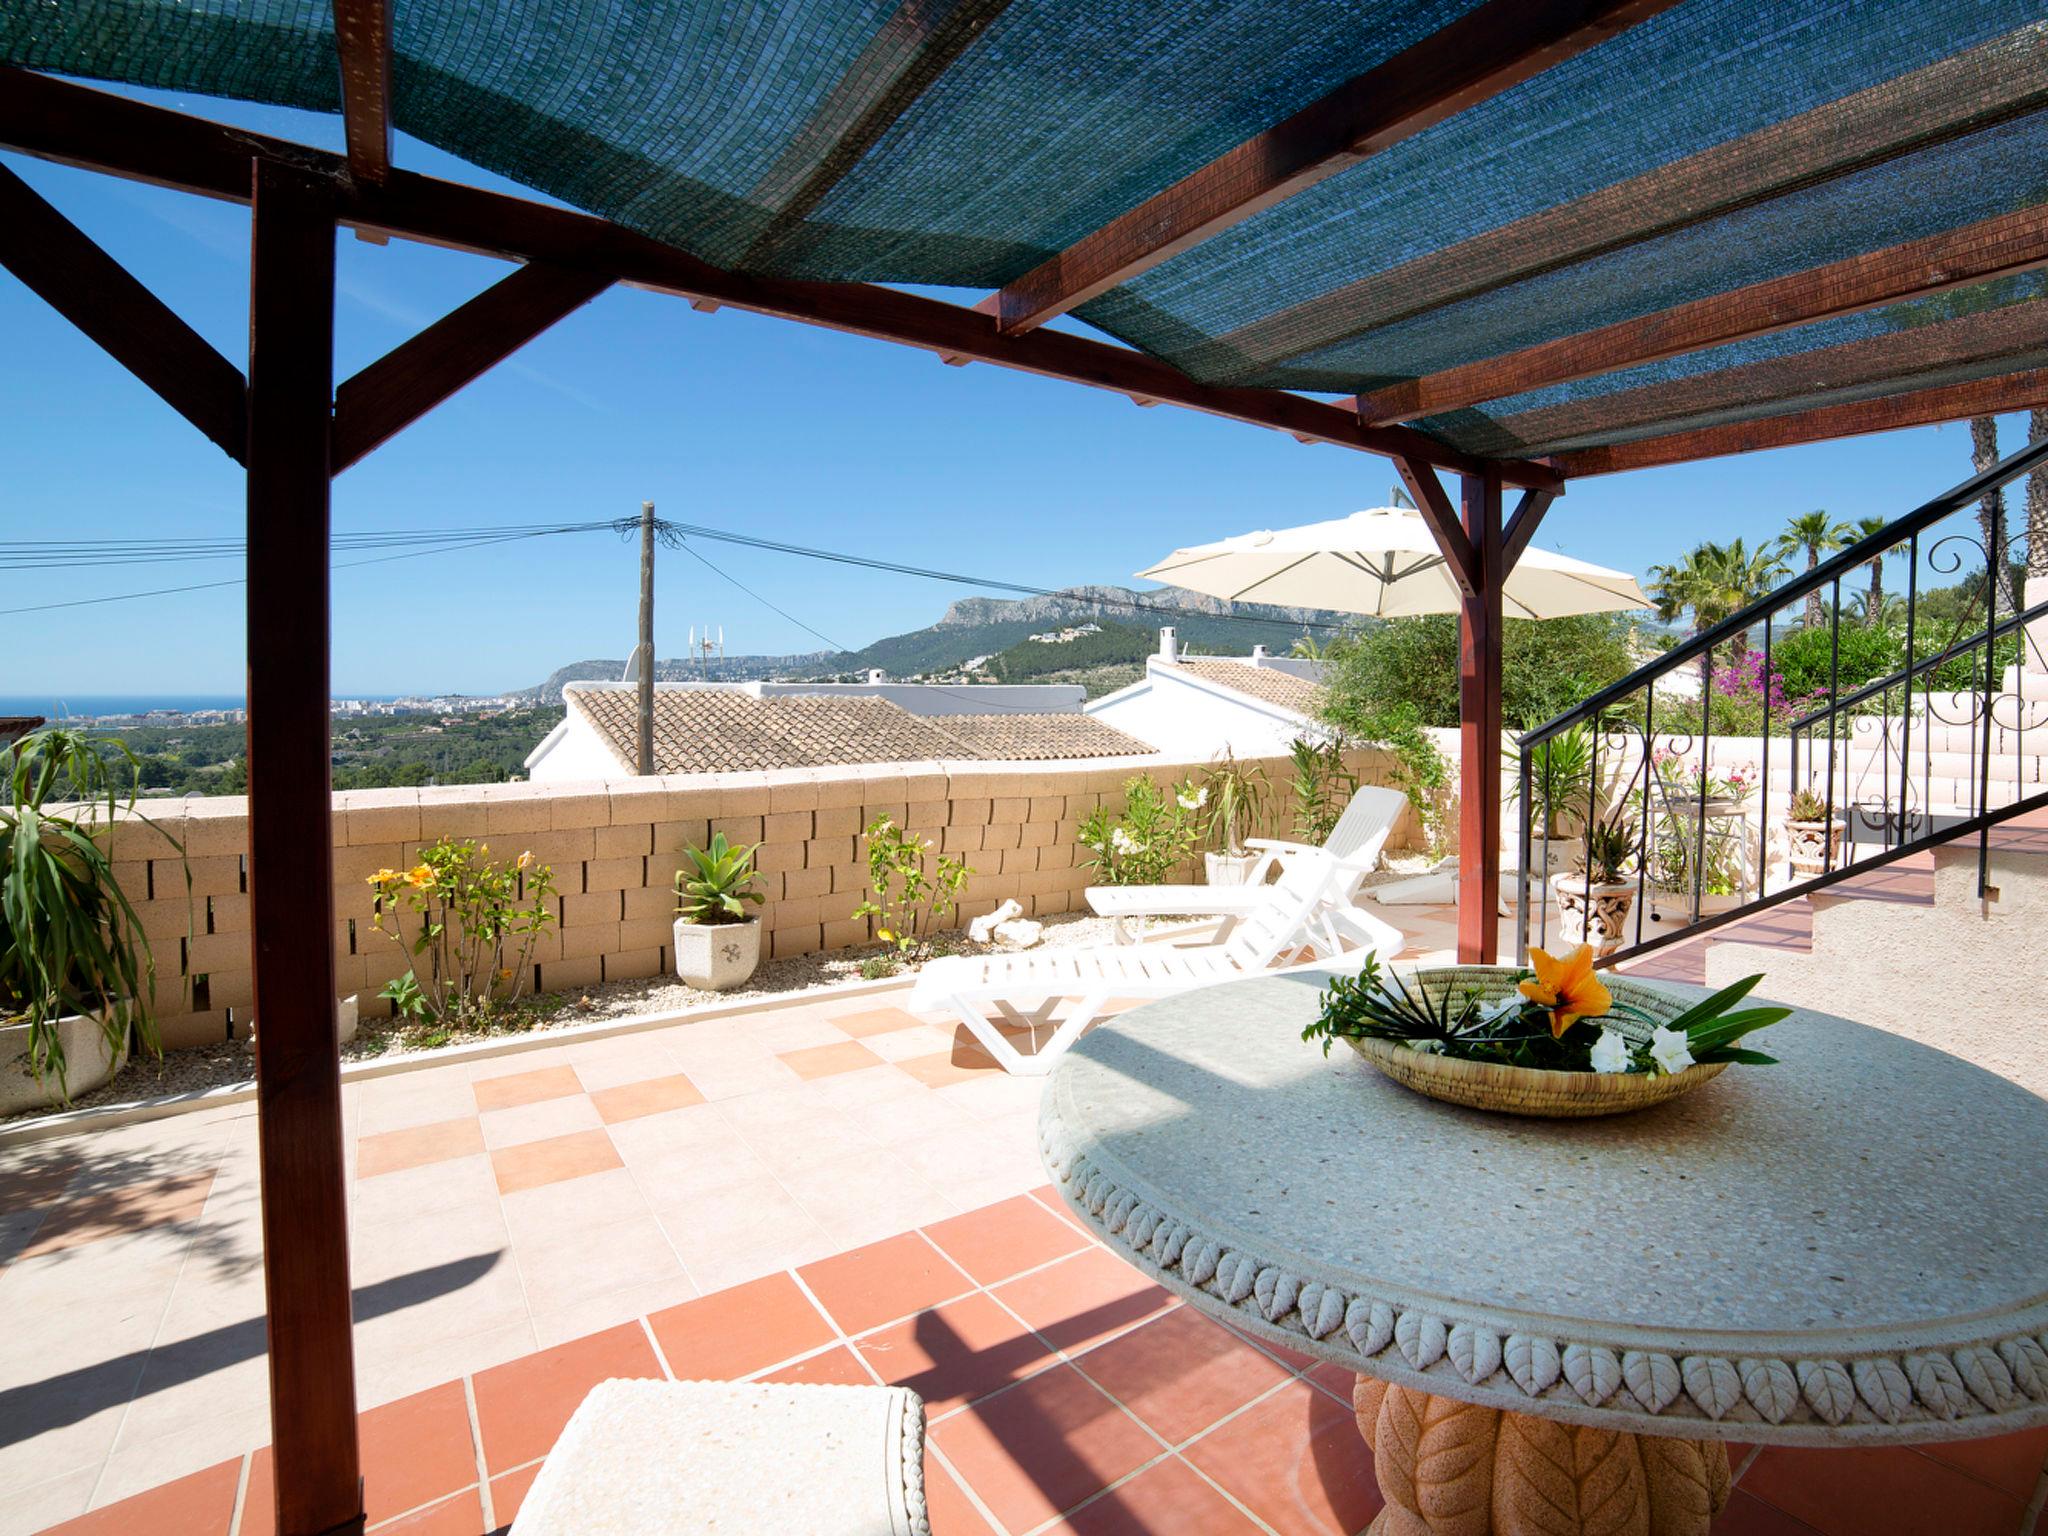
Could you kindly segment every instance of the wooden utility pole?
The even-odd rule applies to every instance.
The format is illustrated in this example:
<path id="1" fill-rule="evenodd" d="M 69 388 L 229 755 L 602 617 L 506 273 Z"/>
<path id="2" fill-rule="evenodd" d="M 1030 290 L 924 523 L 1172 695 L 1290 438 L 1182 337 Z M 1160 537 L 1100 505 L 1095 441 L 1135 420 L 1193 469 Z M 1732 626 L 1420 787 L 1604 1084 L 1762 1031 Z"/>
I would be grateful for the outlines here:
<path id="1" fill-rule="evenodd" d="M 642 508 L 640 562 L 640 588 L 638 642 L 638 690 L 637 773 L 642 776 L 651 776 L 655 773 L 653 744 L 654 722 L 654 650 L 653 627 L 655 529 L 653 501 L 645 501 Z"/>

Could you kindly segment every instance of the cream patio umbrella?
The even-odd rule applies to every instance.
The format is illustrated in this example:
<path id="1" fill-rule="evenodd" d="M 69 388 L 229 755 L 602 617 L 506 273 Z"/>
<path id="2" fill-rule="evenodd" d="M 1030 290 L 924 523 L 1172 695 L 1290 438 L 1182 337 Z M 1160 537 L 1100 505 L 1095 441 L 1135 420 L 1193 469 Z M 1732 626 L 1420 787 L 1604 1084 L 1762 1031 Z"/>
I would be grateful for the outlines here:
<path id="1" fill-rule="evenodd" d="M 1457 587 L 1428 527 L 1413 509 L 1380 506 L 1341 518 L 1288 529 L 1257 531 L 1177 551 L 1137 575 L 1228 600 L 1342 611 L 1384 618 L 1455 612 L 1460 602 Z M 1507 617 L 1542 619 L 1652 606 L 1631 575 L 1532 547 L 1524 551 L 1504 585 L 1503 610 Z"/>

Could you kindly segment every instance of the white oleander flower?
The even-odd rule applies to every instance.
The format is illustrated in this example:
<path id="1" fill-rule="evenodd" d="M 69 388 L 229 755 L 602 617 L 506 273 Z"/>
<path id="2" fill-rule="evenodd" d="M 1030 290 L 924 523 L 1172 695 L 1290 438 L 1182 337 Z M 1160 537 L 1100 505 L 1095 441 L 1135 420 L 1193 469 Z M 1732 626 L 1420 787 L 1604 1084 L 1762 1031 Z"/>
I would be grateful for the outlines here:
<path id="1" fill-rule="evenodd" d="M 1183 792 L 1177 796 L 1178 805 L 1183 809 L 1190 812 L 1199 810 L 1206 805 L 1209 792 L 1205 786 L 1191 793 Z"/>
<path id="2" fill-rule="evenodd" d="M 1130 855 L 1142 852 L 1145 846 L 1130 835 L 1126 829 L 1119 827 L 1112 833 L 1111 844 L 1115 851 L 1121 854 Z"/>
<path id="3" fill-rule="evenodd" d="M 1649 1053 L 1661 1073 L 1674 1074 L 1694 1064 L 1687 1035 L 1682 1031 L 1659 1027 L 1653 1031 Z"/>
<path id="4" fill-rule="evenodd" d="M 1629 1044 L 1625 1037 L 1613 1029 L 1604 1029 L 1590 1052 L 1590 1062 L 1594 1072 L 1604 1074 L 1626 1073 L 1631 1069 L 1631 1056 Z"/>

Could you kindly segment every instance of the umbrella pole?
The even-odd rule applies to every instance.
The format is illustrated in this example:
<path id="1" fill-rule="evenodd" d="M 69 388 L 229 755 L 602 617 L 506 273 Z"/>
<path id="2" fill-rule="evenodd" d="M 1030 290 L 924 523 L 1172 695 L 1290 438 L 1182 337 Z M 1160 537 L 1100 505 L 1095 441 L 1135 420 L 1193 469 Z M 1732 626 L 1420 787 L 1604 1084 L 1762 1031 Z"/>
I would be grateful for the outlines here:
<path id="1" fill-rule="evenodd" d="M 1460 476 L 1460 519 L 1472 560 L 1475 590 L 1460 592 L 1459 619 L 1460 697 L 1460 807 L 1458 953 L 1461 964 L 1493 964 L 1498 960 L 1501 817 L 1503 588 L 1507 572 L 1502 539 L 1502 480 L 1491 468 L 1476 476 Z"/>

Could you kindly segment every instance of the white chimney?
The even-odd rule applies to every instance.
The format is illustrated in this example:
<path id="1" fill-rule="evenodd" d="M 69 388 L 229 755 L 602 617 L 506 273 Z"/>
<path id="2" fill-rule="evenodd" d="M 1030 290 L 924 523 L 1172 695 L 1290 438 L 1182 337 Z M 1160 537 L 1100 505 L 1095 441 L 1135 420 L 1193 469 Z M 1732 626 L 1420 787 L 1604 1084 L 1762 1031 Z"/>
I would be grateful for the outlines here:
<path id="1" fill-rule="evenodd" d="M 1171 626 L 1163 626 L 1159 632 L 1160 639 L 1159 654 L 1160 659 L 1169 663 L 1174 661 L 1176 653 L 1175 642 L 1175 629 Z"/>
<path id="2" fill-rule="evenodd" d="M 1255 644 L 1251 656 L 1252 664 L 1256 666 L 1268 660 L 1268 653 L 1264 644 Z"/>
<path id="3" fill-rule="evenodd" d="M 884 684 L 887 680 L 887 675 L 885 669 L 875 668 L 868 669 L 867 680 L 868 684 L 873 685 Z"/>

